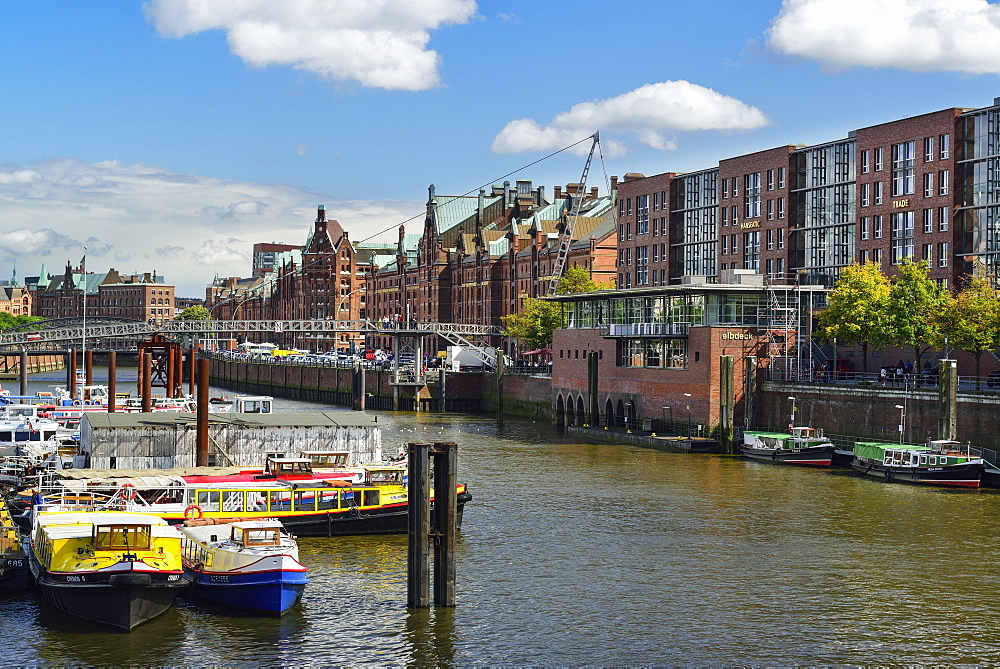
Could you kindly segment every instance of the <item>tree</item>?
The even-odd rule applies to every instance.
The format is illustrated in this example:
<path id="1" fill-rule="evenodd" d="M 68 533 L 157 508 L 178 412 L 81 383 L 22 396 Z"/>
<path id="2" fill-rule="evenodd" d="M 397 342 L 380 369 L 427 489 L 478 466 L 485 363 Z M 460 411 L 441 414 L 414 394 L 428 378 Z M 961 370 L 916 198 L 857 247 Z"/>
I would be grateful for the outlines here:
<path id="1" fill-rule="evenodd" d="M 0 312 L 0 330 L 6 330 L 30 323 L 45 320 L 44 318 L 36 316 L 29 316 L 25 315 L 15 316 L 7 312 Z"/>
<path id="2" fill-rule="evenodd" d="M 881 349 L 892 340 L 889 306 L 891 285 L 889 279 L 882 274 L 879 263 L 870 262 L 864 265 L 856 263 L 845 268 L 830 295 L 828 308 L 819 315 L 820 336 L 828 340 L 836 339 L 840 342 L 860 344 L 863 354 L 863 370 L 868 372 L 868 351 L 870 347 Z"/>
<path id="3" fill-rule="evenodd" d="M 939 286 L 928 277 L 929 266 L 925 260 L 915 264 L 906 259 L 898 268 L 900 274 L 892 282 L 889 295 L 889 310 L 893 318 L 891 322 L 892 342 L 899 347 L 912 347 L 914 351 L 915 371 L 919 372 L 922 352 L 941 339 L 940 330 L 941 325 L 937 316 L 944 310 L 951 300 L 949 292 Z"/>
<path id="4" fill-rule="evenodd" d="M 976 378 L 980 377 L 981 356 L 985 351 L 1000 349 L 1000 295 L 985 277 L 973 275 L 965 286 L 936 317 L 940 340 L 934 343 L 941 346 L 946 336 L 950 345 L 972 354 L 975 358 Z"/>
<path id="5" fill-rule="evenodd" d="M 211 314 L 205 306 L 195 305 L 186 308 L 177 316 L 175 320 L 184 321 L 213 320 Z"/>
<path id="6" fill-rule="evenodd" d="M 565 327 L 565 320 L 560 303 L 532 298 L 527 298 L 521 312 L 502 317 L 504 325 L 503 332 L 504 336 L 515 339 L 531 349 L 551 348 L 554 330 Z M 593 281 L 589 269 L 580 267 L 574 267 L 566 270 L 559 282 L 556 293 L 560 295 L 573 293 L 590 292 L 613 287 L 610 283 L 604 284 Z"/>

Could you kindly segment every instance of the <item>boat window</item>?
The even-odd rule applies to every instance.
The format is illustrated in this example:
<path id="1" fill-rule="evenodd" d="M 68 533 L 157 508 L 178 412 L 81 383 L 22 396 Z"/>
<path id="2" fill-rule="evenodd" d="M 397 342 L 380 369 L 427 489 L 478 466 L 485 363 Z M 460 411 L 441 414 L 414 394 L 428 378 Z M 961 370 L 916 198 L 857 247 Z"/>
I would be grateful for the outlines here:
<path id="1" fill-rule="evenodd" d="M 145 525 L 131 525 L 127 526 L 107 525 L 94 527 L 94 545 L 96 550 L 149 550 L 151 541 L 151 526 Z"/>
<path id="2" fill-rule="evenodd" d="M 355 491 L 346 491 L 343 495 L 343 507 L 358 507 Z"/>
<path id="3" fill-rule="evenodd" d="M 338 492 L 334 490 L 315 490 L 315 495 L 319 496 L 319 502 L 318 507 L 320 510 L 333 509 L 338 509 Z"/>
<path id="4" fill-rule="evenodd" d="M 950 462 L 949 461 L 948 457 L 942 456 L 939 459 L 939 464 L 942 465 L 946 465 Z"/>
<path id="5" fill-rule="evenodd" d="M 250 512 L 257 511 L 267 511 L 267 491 L 262 490 L 260 491 L 246 491 L 246 510 Z"/>
<path id="6" fill-rule="evenodd" d="M 225 491 L 222 493 L 223 499 L 222 511 L 229 512 L 240 512 L 244 511 L 243 499 L 244 499 L 243 491 Z"/>
<path id="7" fill-rule="evenodd" d="M 275 490 L 273 491 L 269 491 L 269 507 L 270 511 L 290 511 L 291 507 L 291 497 L 289 491 L 281 491 Z"/>
<path id="8" fill-rule="evenodd" d="M 0 432 L 0 441 L 9 442 L 13 440 L 12 432 Z"/>
<path id="9" fill-rule="evenodd" d="M 935 456 L 929 456 L 929 464 L 932 465 L 936 465 L 937 463 L 937 457 Z"/>
<path id="10" fill-rule="evenodd" d="M 364 500 L 362 506 L 377 506 L 379 503 L 379 490 L 363 490 L 363 496 Z"/>
<path id="11" fill-rule="evenodd" d="M 196 504 L 201 508 L 203 512 L 216 512 L 220 510 L 220 491 L 210 491 L 202 490 L 197 492 L 197 500 Z"/>
<path id="12" fill-rule="evenodd" d="M 923 455 L 921 455 L 919 459 L 919 465 L 923 465 L 927 464 L 927 456 Z"/>
<path id="13" fill-rule="evenodd" d="M 316 509 L 316 497 L 313 492 L 295 491 L 294 494 L 294 509 L 297 511 L 312 511 Z"/>
<path id="14" fill-rule="evenodd" d="M 15 441 L 25 441 L 29 440 L 30 433 L 27 431 L 16 430 L 15 433 Z"/>
<path id="15" fill-rule="evenodd" d="M 280 545 L 279 531 L 275 528 L 245 528 L 233 527 L 233 540 L 245 546 L 276 546 Z"/>

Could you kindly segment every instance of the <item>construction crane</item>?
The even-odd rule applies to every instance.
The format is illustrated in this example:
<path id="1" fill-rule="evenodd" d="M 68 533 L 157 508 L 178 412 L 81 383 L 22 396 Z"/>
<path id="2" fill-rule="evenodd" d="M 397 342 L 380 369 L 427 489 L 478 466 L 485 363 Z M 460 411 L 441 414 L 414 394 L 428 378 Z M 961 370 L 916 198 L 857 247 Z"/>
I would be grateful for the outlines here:
<path id="1" fill-rule="evenodd" d="M 572 241 L 572 233 L 584 199 L 588 174 L 595 152 L 599 145 L 599 131 L 592 135 L 593 142 L 583 170 L 579 189 L 573 197 L 571 208 L 560 236 L 558 254 L 552 272 L 547 295 L 552 296 L 556 294 L 559 282 L 564 273 L 569 251 Z"/>

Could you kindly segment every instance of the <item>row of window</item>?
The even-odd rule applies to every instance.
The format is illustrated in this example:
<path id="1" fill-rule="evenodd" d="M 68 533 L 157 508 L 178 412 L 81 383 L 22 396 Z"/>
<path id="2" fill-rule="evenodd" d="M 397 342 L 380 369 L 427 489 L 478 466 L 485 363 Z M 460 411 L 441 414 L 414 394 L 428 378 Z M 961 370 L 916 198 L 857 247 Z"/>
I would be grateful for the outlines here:
<path id="1" fill-rule="evenodd" d="M 766 171 L 766 191 L 772 191 L 779 189 L 784 189 L 786 185 L 786 168 L 780 167 L 776 169 L 770 169 Z M 744 197 L 760 197 L 762 172 L 756 172 L 744 175 L 743 179 Z M 721 198 L 739 197 L 739 178 L 734 176 L 728 179 L 721 179 L 722 190 Z"/>
<path id="2" fill-rule="evenodd" d="M 922 210 L 922 231 L 926 234 L 934 233 L 935 215 L 937 211 L 937 232 L 948 232 L 950 217 L 950 208 L 946 206 L 936 208 L 926 208 Z M 870 217 L 865 216 L 859 219 L 859 235 L 861 240 L 878 239 L 883 238 L 883 216 L 877 215 Z M 912 222 L 915 212 L 897 212 L 891 215 L 893 221 L 906 219 Z"/>
<path id="3" fill-rule="evenodd" d="M 942 161 L 950 158 L 950 134 L 942 134 L 937 136 L 936 141 L 934 136 L 923 138 L 923 154 L 925 163 L 935 161 L 935 156 Z M 861 152 L 861 172 L 882 171 L 884 167 L 884 147 L 877 147 L 873 149 L 866 149 Z M 916 145 L 915 140 L 892 145 L 893 170 L 897 169 L 898 163 L 907 162 L 912 168 Z"/>

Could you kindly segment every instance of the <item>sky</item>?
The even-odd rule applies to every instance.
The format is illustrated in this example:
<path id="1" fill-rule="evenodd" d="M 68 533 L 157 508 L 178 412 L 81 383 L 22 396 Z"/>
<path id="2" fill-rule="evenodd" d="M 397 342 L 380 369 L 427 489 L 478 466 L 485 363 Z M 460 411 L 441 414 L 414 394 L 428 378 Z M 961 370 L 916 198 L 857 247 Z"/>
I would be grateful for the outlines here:
<path id="1" fill-rule="evenodd" d="M 507 179 L 530 179 L 551 195 L 554 186 L 579 181 L 594 132 L 602 139 L 587 183 L 607 193 L 609 176 L 712 168 L 720 159 L 789 144 L 813 144 L 845 138 L 850 130 L 942 109 L 988 107 L 1000 93 L 1000 4 L 979 0 L 766 0 L 570 2 L 463 0 L 61 0 L 0 3 L 0 276 L 37 276 L 43 262 L 52 274 L 86 255 L 88 271 L 157 272 L 184 297 L 201 297 L 214 276 L 250 276 L 254 242 L 304 243 L 320 204 L 349 231 L 352 240 L 395 239 L 398 224 L 419 233 L 429 184 L 440 194 L 461 195 Z"/>

